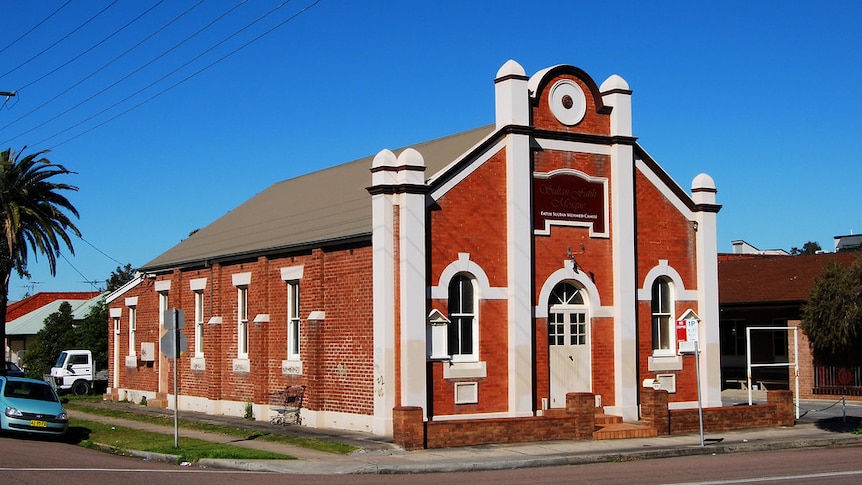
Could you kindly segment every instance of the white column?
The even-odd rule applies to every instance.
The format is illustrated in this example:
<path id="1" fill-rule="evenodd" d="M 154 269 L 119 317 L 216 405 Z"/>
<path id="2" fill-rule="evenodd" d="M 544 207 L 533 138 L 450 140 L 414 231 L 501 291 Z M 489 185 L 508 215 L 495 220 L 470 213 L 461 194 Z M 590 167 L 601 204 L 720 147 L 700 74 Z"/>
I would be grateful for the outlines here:
<path id="1" fill-rule="evenodd" d="M 399 170 L 398 174 L 399 186 L 403 188 L 400 194 L 399 255 L 400 314 L 401 318 L 400 360 L 401 406 L 422 406 L 427 420 L 426 311 L 426 257 L 425 192 L 416 189 L 424 185 L 424 159 L 418 151 L 408 148 L 398 157 Z"/>
<path id="2" fill-rule="evenodd" d="M 692 181 L 692 198 L 700 210 L 694 214 L 697 225 L 696 243 L 698 303 L 699 315 L 701 319 L 700 329 L 701 345 L 701 383 L 704 407 L 721 407 L 720 347 L 718 285 L 717 242 L 717 213 L 720 207 L 716 203 L 716 188 L 713 179 L 705 174 L 700 174 Z"/>
<path id="3" fill-rule="evenodd" d="M 611 146 L 611 239 L 613 254 L 614 311 L 615 403 L 611 411 L 631 421 L 638 420 L 637 343 L 637 327 L 636 310 L 637 298 L 634 199 L 635 195 L 633 147 L 631 143 L 616 143 Z M 611 118 L 611 137 L 632 137 L 631 92 L 626 81 L 614 74 L 600 86 L 604 104 L 612 107 Z"/>
<path id="4" fill-rule="evenodd" d="M 531 191 L 532 183 L 530 141 L 527 135 L 509 134 L 506 145 L 507 243 L 508 312 L 509 366 L 508 387 L 508 406 L 510 416 L 533 416 L 533 348 L 532 329 L 533 325 L 532 308 L 532 262 Z M 497 127 L 529 124 L 529 101 L 528 80 L 521 66 L 510 60 L 500 68 L 495 79 Z"/>
<path id="5" fill-rule="evenodd" d="M 385 193 L 375 193 L 372 198 L 373 304 L 374 413 L 372 421 L 372 434 L 391 437 L 392 433 L 392 411 L 395 405 L 395 332 L 394 301 L 395 291 L 394 284 L 393 195 Z M 372 186 L 378 187 L 394 182 L 396 158 L 390 150 L 383 150 L 373 159 Z"/>

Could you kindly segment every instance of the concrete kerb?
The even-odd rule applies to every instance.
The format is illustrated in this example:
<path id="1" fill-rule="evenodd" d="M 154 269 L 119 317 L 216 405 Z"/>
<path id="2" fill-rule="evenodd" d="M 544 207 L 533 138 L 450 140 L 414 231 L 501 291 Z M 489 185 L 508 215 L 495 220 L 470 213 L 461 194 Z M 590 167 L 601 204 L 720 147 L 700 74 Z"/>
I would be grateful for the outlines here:
<path id="1" fill-rule="evenodd" d="M 831 431 L 813 422 L 807 422 L 788 428 L 765 428 L 709 433 L 706 446 L 700 447 L 698 435 L 679 435 L 619 440 L 543 442 L 430 450 L 407 452 L 388 443 L 377 442 L 370 438 L 366 443 L 372 447 L 346 456 L 318 452 L 300 460 L 249 460 L 203 459 L 195 464 L 201 467 L 292 474 L 330 475 L 345 474 L 396 474 L 516 469 L 663 458 L 708 454 L 723 454 L 803 448 L 862 445 L 862 435 Z M 245 423 L 226 417 L 187 415 L 181 412 L 181 419 L 197 418 L 208 421 L 224 421 L 234 425 L 247 424 L 249 428 L 270 429 L 280 432 L 319 434 L 319 430 L 267 428 L 265 423 Z M 178 463 L 178 456 L 130 451 L 129 454 L 145 459 Z M 88 414 L 88 418 L 103 422 L 112 419 Z M 285 447 L 284 454 L 294 454 Z M 358 442 L 362 443 L 364 437 L 358 436 Z"/>

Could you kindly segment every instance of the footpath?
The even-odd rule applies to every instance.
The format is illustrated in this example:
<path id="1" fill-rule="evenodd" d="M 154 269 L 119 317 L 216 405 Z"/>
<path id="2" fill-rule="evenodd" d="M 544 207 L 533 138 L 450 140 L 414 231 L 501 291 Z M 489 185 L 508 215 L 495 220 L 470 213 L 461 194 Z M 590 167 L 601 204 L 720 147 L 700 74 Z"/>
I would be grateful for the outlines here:
<path id="1" fill-rule="evenodd" d="M 861 405 L 850 406 L 850 414 L 833 403 L 811 401 L 799 406 L 816 412 L 799 419 L 794 427 L 748 429 L 744 430 L 705 433 L 702 447 L 699 433 L 648 438 L 589 441 L 566 440 L 411 451 L 405 451 L 391 442 L 365 433 L 316 429 L 293 425 L 272 425 L 265 421 L 250 421 L 240 417 L 208 415 L 202 413 L 179 411 L 179 420 L 225 425 L 249 430 L 249 439 L 216 433 L 179 429 L 180 442 L 183 438 L 192 438 L 290 455 L 297 460 L 253 460 L 201 459 L 196 465 L 202 467 L 294 474 L 382 474 L 496 470 L 660 458 L 707 454 L 720 454 L 820 447 L 862 445 L 862 436 L 853 433 L 860 425 Z M 276 433 L 314 438 L 353 445 L 358 450 L 348 455 L 340 455 L 250 438 L 259 432 Z M 70 417 L 134 429 L 173 434 L 173 426 L 107 417 L 70 409 Z M 103 401 L 87 405 L 117 409 L 153 416 L 173 416 L 173 410 L 153 408 L 133 404 Z M 136 451 L 132 455 L 151 460 L 176 461 L 176 457 Z M 831 410 L 823 414 L 817 411 L 828 406 Z"/>

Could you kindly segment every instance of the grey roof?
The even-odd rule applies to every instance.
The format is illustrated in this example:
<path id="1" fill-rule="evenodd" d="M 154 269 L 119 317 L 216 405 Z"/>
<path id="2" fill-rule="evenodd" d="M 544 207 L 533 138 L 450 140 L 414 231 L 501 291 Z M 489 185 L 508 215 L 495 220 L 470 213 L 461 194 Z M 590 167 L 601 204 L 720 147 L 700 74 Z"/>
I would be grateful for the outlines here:
<path id="1" fill-rule="evenodd" d="M 358 237 L 371 238 L 372 224 L 370 196 L 366 189 L 371 183 L 371 168 L 374 155 L 277 183 L 253 197 L 140 268 L 144 271 L 155 271 L 204 263 L 208 260 L 226 259 L 251 256 L 302 247 L 351 240 Z M 494 132 L 493 124 L 435 140 L 411 146 L 422 154 L 427 168 L 425 175 L 427 180 Z M 402 150 L 392 150 L 397 154 Z"/>
<path id="2" fill-rule="evenodd" d="M 104 298 L 104 293 L 88 300 L 55 300 L 37 309 L 19 317 L 6 324 L 6 334 L 11 336 L 36 335 L 44 326 L 44 322 L 47 317 L 59 310 L 60 305 L 64 302 L 68 302 L 72 309 L 73 320 L 83 320 L 91 310 L 91 308 Z"/>

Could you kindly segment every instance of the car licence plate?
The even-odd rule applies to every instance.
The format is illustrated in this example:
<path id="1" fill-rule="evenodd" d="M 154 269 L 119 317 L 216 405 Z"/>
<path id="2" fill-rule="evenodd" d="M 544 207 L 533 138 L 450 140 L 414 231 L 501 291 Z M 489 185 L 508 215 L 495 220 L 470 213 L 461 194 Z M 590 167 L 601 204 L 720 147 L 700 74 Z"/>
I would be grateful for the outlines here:
<path id="1" fill-rule="evenodd" d="M 30 426 L 33 427 L 43 427 L 41 428 L 47 427 L 47 422 L 42 420 L 31 420 L 30 422 Z"/>

